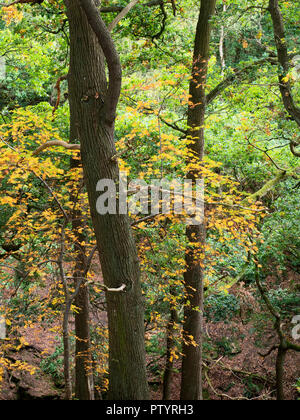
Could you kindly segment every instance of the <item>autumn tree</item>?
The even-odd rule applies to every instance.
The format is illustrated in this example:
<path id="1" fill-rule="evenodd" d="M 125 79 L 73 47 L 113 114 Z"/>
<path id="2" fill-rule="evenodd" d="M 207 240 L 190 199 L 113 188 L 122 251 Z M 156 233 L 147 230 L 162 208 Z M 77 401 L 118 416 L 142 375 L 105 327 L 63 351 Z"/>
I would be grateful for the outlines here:
<path id="1" fill-rule="evenodd" d="M 227 369 L 219 359 L 219 348 L 210 354 L 211 337 L 202 351 L 207 336 L 203 330 L 203 319 L 225 321 L 230 310 L 219 302 L 234 302 L 233 313 L 247 323 L 244 312 L 238 313 L 239 302 L 261 304 L 262 313 L 252 313 L 254 320 L 260 316 L 268 318 L 261 329 L 272 329 L 272 316 L 278 338 L 277 386 L 280 399 L 284 394 L 284 359 L 289 343 L 294 346 L 285 327 L 290 322 L 283 307 L 273 306 L 274 296 L 286 296 L 272 287 L 297 288 L 287 281 L 299 273 L 299 211 L 297 203 L 299 188 L 297 113 L 299 74 L 293 33 L 297 22 L 296 6 L 289 2 L 239 0 L 232 2 L 154 0 L 145 3 L 134 0 L 127 5 L 74 0 L 37 2 L 20 0 L 1 11 L 0 55 L 7 57 L 8 77 L 0 80 L 1 136 L 1 215 L 0 219 L 1 311 L 7 315 L 9 340 L 0 348 L 8 351 L 26 347 L 21 329 L 40 322 L 43 328 L 57 319 L 64 343 L 59 351 L 64 360 L 66 398 L 89 400 L 93 399 L 93 378 L 96 392 L 106 391 L 108 380 L 107 356 L 109 352 L 110 398 L 147 398 L 144 349 L 144 324 L 148 371 L 163 382 L 163 399 L 173 398 L 173 379 L 180 361 L 182 365 L 181 399 L 201 399 L 202 377 L 209 391 L 218 398 L 236 397 L 232 391 L 221 393 L 215 388 L 211 368 Z M 140 178 L 151 184 L 154 178 L 205 180 L 205 218 L 200 226 L 186 226 L 184 215 L 160 214 L 143 216 L 99 215 L 96 211 L 96 183 L 103 178 L 118 183 L 119 169 L 128 171 L 128 180 Z M 91 219 L 96 233 L 105 285 L 99 284 L 100 268 L 93 259 L 98 272 L 86 271 L 95 250 Z M 40 313 L 33 312 L 46 285 L 50 294 L 40 302 Z M 4 355 L 0 364 L 9 371 L 16 367 Z M 107 342 L 106 308 L 109 316 L 110 346 Z M 121 54 L 123 71 L 120 101 L 121 68 L 116 48 Z M 260 397 L 269 399 L 271 390 L 266 389 Z M 41 129 L 43 118 L 48 121 L 47 130 Z M 258 379 L 254 372 L 246 372 L 248 378 Z M 265 211 L 269 212 L 264 224 L 260 216 Z M 73 390 L 73 361 L 75 366 L 75 386 Z M 52 121 L 50 103 L 57 118 Z M 81 172 L 80 159 L 84 167 L 84 181 Z M 203 303 L 203 282 L 207 301 Z M 238 369 L 237 375 L 242 377 L 246 373 Z M 69 99 L 72 121 L 69 125 Z M 52 127 L 59 127 L 61 138 Z M 258 267 L 261 278 L 254 278 Z M 196 33 L 189 28 L 196 23 Z M 13 115 L 10 110 L 22 108 Z M 143 315 L 143 299 L 147 309 Z M 28 185 L 22 186 L 21 176 Z"/>
<path id="2" fill-rule="evenodd" d="M 88 192 L 91 215 L 95 231 L 105 285 L 110 289 L 118 289 L 125 285 L 125 290 L 118 292 L 107 292 L 107 307 L 109 327 L 109 362 L 110 384 L 109 399 L 147 399 L 148 395 L 145 364 L 143 304 L 140 283 L 140 269 L 135 244 L 127 215 L 98 215 L 96 208 L 97 195 L 96 186 L 100 179 L 110 179 L 117 183 L 119 178 L 118 164 L 112 159 L 116 154 L 114 138 L 114 125 L 116 109 L 118 103 L 121 85 L 121 68 L 120 61 L 110 34 L 101 18 L 99 11 L 93 1 L 65 0 L 70 28 L 70 68 L 68 77 L 71 120 L 71 142 L 78 138 L 81 145 L 81 154 L 86 186 Z M 107 85 L 105 70 L 105 59 L 109 69 L 109 80 Z"/>
<path id="3" fill-rule="evenodd" d="M 187 249 L 186 260 L 186 271 L 184 275 L 184 279 L 186 291 L 186 301 L 184 318 L 182 375 L 181 392 L 181 400 L 195 400 L 202 399 L 202 345 L 203 311 L 203 297 L 204 261 L 195 256 L 195 248 L 199 254 L 198 247 L 204 254 L 205 248 L 205 221 L 203 220 L 200 226 L 188 226 L 186 232 L 191 248 Z M 201 1 L 201 4 L 195 38 L 192 72 L 190 86 L 189 103 L 187 124 L 188 128 L 187 137 L 192 140 L 191 150 L 201 162 L 204 156 L 204 132 L 206 101 L 206 79 L 208 66 L 211 28 L 211 19 L 215 12 L 216 0 L 208 1 Z M 199 174 L 192 169 L 187 177 L 193 180 L 199 179 Z M 197 343 L 195 347 L 193 340 Z"/>

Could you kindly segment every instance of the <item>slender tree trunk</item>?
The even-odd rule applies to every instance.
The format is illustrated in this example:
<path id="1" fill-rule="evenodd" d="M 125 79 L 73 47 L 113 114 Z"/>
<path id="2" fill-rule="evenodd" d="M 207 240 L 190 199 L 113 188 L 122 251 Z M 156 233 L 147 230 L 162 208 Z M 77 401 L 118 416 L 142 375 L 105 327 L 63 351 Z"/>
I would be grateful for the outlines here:
<path id="1" fill-rule="evenodd" d="M 181 395 L 181 400 L 198 400 L 202 399 L 202 343 L 203 321 L 203 263 L 196 255 L 203 255 L 205 246 L 205 224 L 204 220 L 200 226 L 188 226 L 186 232 L 187 238 L 190 244 L 186 252 L 186 264 L 187 268 L 184 276 L 185 288 L 185 303 L 183 337 L 183 349 Z M 205 88 L 209 55 L 209 49 L 211 29 L 210 20 L 215 12 L 216 0 L 202 0 L 196 32 L 193 60 L 192 77 L 190 85 L 190 100 L 193 105 L 189 106 L 188 113 L 188 137 L 194 141 L 191 146 L 191 150 L 197 157 L 202 162 L 204 154 L 204 129 L 206 106 L 206 101 Z M 193 171 L 188 174 L 189 179 L 195 180 L 201 176 Z"/>
<path id="2" fill-rule="evenodd" d="M 86 250 L 84 245 L 86 238 L 84 233 L 85 223 L 80 205 L 80 203 L 76 203 L 78 195 L 72 192 L 70 199 L 74 204 L 74 210 L 72 216 L 72 231 L 76 239 L 74 246 L 76 254 L 75 268 L 73 276 L 75 284 L 75 288 L 79 288 L 75 300 L 75 305 L 78 309 L 75 314 L 75 333 L 76 337 L 75 354 L 75 398 L 79 400 L 94 400 L 94 389 L 93 378 L 92 359 L 90 346 L 89 291 L 87 284 L 82 279 L 85 274 L 87 261 Z M 80 167 L 80 160 L 71 158 L 70 166 L 72 170 Z M 74 141 L 73 137 L 71 140 Z"/>
<path id="3" fill-rule="evenodd" d="M 119 169 L 117 164 L 112 158 L 116 154 L 114 138 L 114 122 L 115 108 L 118 102 L 121 72 L 118 58 L 108 31 L 103 27 L 103 23 L 92 1 L 65 0 L 70 29 L 70 69 L 68 78 L 71 121 L 71 138 L 80 139 L 82 161 L 92 220 L 96 237 L 104 281 L 108 288 L 118 288 L 123 284 L 127 285 L 124 292 L 106 292 L 107 302 L 109 337 L 109 398 L 124 400 L 148 399 L 148 386 L 146 377 L 144 335 L 144 312 L 140 281 L 139 263 L 135 244 L 127 215 L 99 215 L 96 210 L 96 202 L 99 196 L 96 191 L 96 186 L 99 180 L 106 179 L 113 180 L 117 185 L 119 178 Z M 109 86 L 106 79 L 104 53 L 109 69 Z M 100 27 L 100 33 L 96 33 L 98 23 Z"/>
<path id="4" fill-rule="evenodd" d="M 170 304 L 170 318 L 167 327 L 166 336 L 167 334 L 167 346 L 166 363 L 163 380 L 163 400 L 170 400 L 171 394 L 171 389 L 173 374 L 173 364 L 174 366 L 173 357 L 174 357 L 172 353 L 174 349 L 175 345 L 175 341 L 176 325 L 178 322 L 178 317 L 176 309 Z M 170 287 L 170 295 L 176 295 L 176 291 L 174 287 Z"/>
<path id="5" fill-rule="evenodd" d="M 75 314 L 75 333 L 76 337 L 75 356 L 75 397 L 80 400 L 94 400 L 94 392 L 92 360 L 90 341 L 90 321 L 89 317 L 90 313 L 89 308 L 89 291 L 86 282 L 82 282 L 75 300 L 75 305 L 78 309 Z M 77 261 L 77 266 L 74 275 L 75 285 L 77 288 L 85 270 L 85 264 L 82 264 L 82 261 Z"/>
<path id="6" fill-rule="evenodd" d="M 300 346 L 291 342 L 287 340 L 282 329 L 281 324 L 281 315 L 277 310 L 272 304 L 268 296 L 266 291 L 263 287 L 260 281 L 259 269 L 256 269 L 256 283 L 259 291 L 269 311 L 275 319 L 274 328 L 278 336 L 280 343 L 278 347 L 278 351 L 276 361 L 276 382 L 277 400 L 281 401 L 285 399 L 284 392 L 284 366 L 286 355 L 289 350 L 300 352 Z"/>
<path id="7" fill-rule="evenodd" d="M 65 276 L 64 266 L 65 246 L 65 225 L 63 225 L 61 236 L 61 247 L 60 254 L 58 262 L 59 272 L 61 283 L 63 287 L 65 300 L 65 307 L 63 315 L 63 348 L 64 375 L 65 387 L 65 400 L 72 400 L 72 383 L 70 356 L 71 356 L 70 347 L 69 324 L 69 319 L 72 302 L 73 300 L 69 293 L 68 286 Z"/>
<path id="8" fill-rule="evenodd" d="M 288 349 L 286 348 L 281 344 L 278 349 L 278 351 L 276 361 L 276 381 L 277 401 L 281 401 L 285 400 L 284 389 L 284 365 L 286 356 Z"/>
<path id="9" fill-rule="evenodd" d="M 72 398 L 72 381 L 70 365 L 70 348 L 69 325 L 69 319 L 71 303 L 70 301 L 66 301 L 66 305 L 64 313 L 63 322 L 63 334 L 64 356 L 64 370 L 65 392 L 65 399 L 67 400 L 71 400 Z"/>
<path id="10" fill-rule="evenodd" d="M 221 72 L 222 76 L 224 76 L 226 66 L 225 57 L 225 30 L 224 25 L 222 25 L 220 31 L 219 51 L 220 55 L 220 59 L 221 67 L 222 71 Z M 227 6 L 225 2 L 223 5 L 223 12 L 226 12 L 227 8 Z"/>

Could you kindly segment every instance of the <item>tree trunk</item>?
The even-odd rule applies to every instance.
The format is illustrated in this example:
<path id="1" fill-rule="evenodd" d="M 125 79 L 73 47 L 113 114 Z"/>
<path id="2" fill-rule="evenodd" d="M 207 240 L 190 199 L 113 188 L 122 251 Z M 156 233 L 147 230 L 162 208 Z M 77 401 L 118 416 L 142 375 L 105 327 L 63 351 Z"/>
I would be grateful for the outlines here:
<path id="1" fill-rule="evenodd" d="M 170 303 L 170 317 L 169 321 L 167 325 L 166 333 L 167 337 L 167 346 L 166 363 L 163 380 L 163 400 L 170 400 L 171 396 L 171 387 L 174 369 L 173 366 L 174 365 L 172 352 L 175 346 L 175 342 L 176 324 L 178 324 L 178 315 L 176 309 Z M 175 287 L 171 286 L 170 289 L 170 295 L 176 296 L 176 292 Z"/>
<path id="2" fill-rule="evenodd" d="M 123 284 L 127 285 L 124 292 L 106 292 L 107 302 L 109 337 L 109 398 L 124 400 L 148 399 L 148 386 L 146 377 L 144 335 L 144 312 L 140 281 L 139 261 L 128 217 L 127 215 L 99 215 L 96 210 L 97 193 L 96 186 L 99 180 L 106 179 L 113 180 L 118 184 L 119 174 L 119 167 L 111 158 L 116 154 L 114 139 L 114 114 L 118 99 L 117 86 L 120 82 L 120 74 L 113 79 L 114 66 L 118 67 L 115 51 L 110 51 L 111 40 L 107 30 L 99 37 L 91 26 L 94 19 L 103 23 L 98 15 L 98 11 L 88 16 L 86 11 L 81 8 L 86 6 L 82 0 L 65 0 L 70 29 L 70 69 L 68 78 L 71 121 L 71 138 L 79 139 L 81 144 L 81 154 L 86 187 L 88 192 L 91 215 L 99 252 L 104 281 L 107 288 L 118 288 Z M 108 64 L 110 80 L 107 87 L 104 53 Z M 94 2 L 84 2 L 94 11 Z M 101 49 L 99 38 L 104 44 Z"/>
<path id="3" fill-rule="evenodd" d="M 288 349 L 286 348 L 281 344 L 279 345 L 276 361 L 276 381 L 277 401 L 281 401 L 285 400 L 284 391 L 284 365 L 287 352 Z"/>
<path id="4" fill-rule="evenodd" d="M 76 269 L 74 274 L 75 286 L 77 288 L 81 282 L 75 301 L 75 305 L 78 309 L 75 314 L 75 333 L 76 337 L 75 356 L 75 397 L 79 400 L 94 400 L 94 391 L 92 358 L 90 345 L 89 300 L 89 290 L 86 282 L 82 282 L 82 277 L 85 270 L 85 265 L 82 260 L 84 256 L 78 255 Z"/>
<path id="5" fill-rule="evenodd" d="M 89 311 L 89 297 L 88 286 L 83 283 L 75 300 L 75 306 L 79 308 L 79 312 L 75 314 L 75 331 L 76 337 L 75 360 L 75 397 L 79 400 L 94 400 L 94 391 L 93 376 L 92 361 L 90 345 Z"/>
<path id="6" fill-rule="evenodd" d="M 300 128 L 300 108 L 296 106 L 292 95 L 291 84 L 288 77 L 286 80 L 290 67 L 289 63 L 288 46 L 285 31 L 283 17 L 280 9 L 278 0 L 269 0 L 269 4 L 268 9 L 270 13 L 272 19 L 274 35 L 278 57 L 278 61 L 280 66 L 279 76 L 279 87 L 283 103 L 286 110 L 292 118 L 297 124 Z"/>
<path id="7" fill-rule="evenodd" d="M 223 24 L 220 29 L 220 34 L 219 49 L 220 59 L 221 69 L 221 73 L 222 77 L 224 76 L 225 72 L 226 65 L 225 56 L 225 28 Z M 227 10 L 227 6 L 225 2 L 223 5 L 223 12 L 224 14 Z"/>
<path id="8" fill-rule="evenodd" d="M 71 302 L 67 300 L 66 303 L 63 320 L 63 334 L 64 356 L 64 370 L 65 392 L 65 400 L 71 400 L 72 398 L 72 381 L 70 365 L 70 348 L 69 325 L 69 316 L 70 312 Z"/>
<path id="9" fill-rule="evenodd" d="M 181 395 L 181 400 L 198 400 L 202 399 L 202 341 L 203 319 L 203 262 L 194 254 L 203 255 L 205 246 L 205 226 L 204 222 L 198 226 L 187 226 L 186 233 L 188 240 L 191 245 L 186 252 L 186 264 L 187 268 L 184 276 L 185 288 L 185 303 L 183 337 L 183 349 Z M 192 152 L 196 155 L 200 162 L 203 160 L 204 150 L 204 127 L 206 107 L 206 101 L 205 88 L 208 64 L 210 39 L 211 29 L 210 20 L 215 11 L 216 0 L 201 1 L 199 17 L 196 32 L 193 60 L 192 77 L 190 84 L 190 100 L 193 105 L 190 105 L 188 111 L 188 138 L 195 140 L 190 147 Z M 193 171 L 188 174 L 188 178 L 194 180 L 201 177 Z M 198 245 L 193 246 L 193 244 L 200 244 L 200 248 Z"/>
<path id="10" fill-rule="evenodd" d="M 92 359 L 90 345 L 89 302 L 89 290 L 87 284 L 82 279 L 85 275 L 87 260 L 85 244 L 86 238 L 84 233 L 85 223 L 80 205 L 81 203 L 77 203 L 78 197 L 77 193 L 71 192 L 70 200 L 74 205 L 72 215 L 72 232 L 76 240 L 74 244 L 75 256 L 76 254 L 74 276 L 75 289 L 79 289 L 75 299 L 75 305 L 78 310 L 75 314 L 75 334 L 76 338 L 75 353 L 75 398 L 79 400 L 94 400 L 94 387 L 93 378 Z M 71 169 L 75 169 L 80 167 L 80 159 L 71 158 L 70 165 Z M 76 140 L 73 137 L 71 141 Z"/>

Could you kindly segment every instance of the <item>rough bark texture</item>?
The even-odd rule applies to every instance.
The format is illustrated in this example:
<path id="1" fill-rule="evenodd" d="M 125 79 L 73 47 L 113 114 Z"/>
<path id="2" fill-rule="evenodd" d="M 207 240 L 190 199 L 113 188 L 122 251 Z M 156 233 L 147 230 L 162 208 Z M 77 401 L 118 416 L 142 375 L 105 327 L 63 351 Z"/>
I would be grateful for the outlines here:
<path id="1" fill-rule="evenodd" d="M 67 301 L 64 313 L 63 322 L 63 334 L 64 356 L 64 371 L 65 393 L 65 400 L 71 400 L 72 398 L 72 383 L 70 363 L 70 348 L 69 325 L 69 318 L 70 312 L 71 302 Z"/>
<path id="2" fill-rule="evenodd" d="M 284 391 L 284 364 L 287 352 L 287 349 L 283 349 L 282 347 L 279 347 L 276 360 L 276 380 L 277 400 L 281 401 L 285 400 Z"/>
<path id="3" fill-rule="evenodd" d="M 94 388 L 93 379 L 92 360 L 90 346 L 90 337 L 89 314 L 89 292 L 86 284 L 82 284 L 75 301 L 75 306 L 79 308 L 79 312 L 75 314 L 75 333 L 76 337 L 75 360 L 75 397 L 80 400 L 94 400 Z M 83 271 L 79 271 L 79 275 Z"/>
<path id="4" fill-rule="evenodd" d="M 74 210 L 72 216 L 72 231 L 76 238 L 75 248 L 76 252 L 76 260 L 74 274 L 75 287 L 78 291 L 75 300 L 75 305 L 78 309 L 75 314 L 75 334 L 76 338 L 75 355 L 75 398 L 79 400 L 94 400 L 94 388 L 93 379 L 92 358 L 90 346 L 89 301 L 89 290 L 86 282 L 82 280 L 85 275 L 87 264 L 86 249 L 82 244 L 86 239 L 84 233 L 85 222 L 80 207 L 77 202 L 77 196 L 71 196 L 71 199 L 74 203 Z M 71 161 L 71 168 L 76 168 L 80 165 L 80 161 L 72 158 Z"/>
<path id="5" fill-rule="evenodd" d="M 105 31 L 103 38 L 108 43 L 101 49 L 99 39 L 87 18 L 79 0 L 65 0 L 70 28 L 70 69 L 68 78 L 71 119 L 71 140 L 80 139 L 82 161 L 91 214 L 99 252 L 104 281 L 107 288 L 119 288 L 122 284 L 126 284 L 126 290 L 121 293 L 107 292 L 108 323 L 109 329 L 109 369 L 110 379 L 108 396 L 110 399 L 133 400 L 148 398 L 145 363 L 143 302 L 140 283 L 140 275 L 138 257 L 128 218 L 124 215 L 99 215 L 96 210 L 96 203 L 98 196 L 96 189 L 97 182 L 103 178 L 118 181 L 119 175 L 118 165 L 110 159 L 116 154 L 114 139 L 114 109 L 118 100 L 118 87 L 120 83 L 114 51 L 112 51 L 112 59 L 108 61 L 109 46 L 112 42 Z M 104 53 L 109 68 L 110 82 L 107 87 Z M 100 18 L 97 9 L 93 16 L 96 20 Z M 94 2 L 86 2 L 90 7 L 94 6 Z"/>
<path id="6" fill-rule="evenodd" d="M 176 327 L 179 321 L 177 312 L 175 308 L 170 303 L 170 318 L 167 327 L 166 336 L 167 334 L 167 345 L 166 364 L 163 379 L 163 400 L 170 400 L 171 396 L 172 389 L 171 388 L 174 370 L 174 364 L 173 359 L 174 357 L 172 353 L 174 351 L 176 343 Z M 170 288 L 170 295 L 176 296 L 176 290 L 172 285 Z"/>
<path id="7" fill-rule="evenodd" d="M 289 71 L 289 59 L 287 42 L 286 38 L 283 18 L 280 10 L 278 0 L 269 0 L 269 6 L 268 8 L 272 19 L 273 25 L 274 34 L 278 57 L 279 62 L 281 70 L 279 76 L 279 87 L 284 105 L 286 110 L 289 114 L 295 121 L 300 128 L 300 108 L 296 106 L 292 96 L 290 81 L 285 79 Z"/>
<path id="8" fill-rule="evenodd" d="M 203 269 L 201 265 L 204 262 L 195 259 L 195 250 L 193 246 L 186 251 L 186 258 L 187 269 L 184 276 L 186 301 L 184 315 L 183 350 L 181 394 L 181 400 L 197 400 L 202 399 L 202 340 L 203 318 Z M 215 11 L 216 0 L 202 0 L 196 32 L 193 60 L 192 77 L 190 85 L 190 100 L 192 104 L 188 110 L 188 137 L 194 140 L 191 149 L 201 161 L 204 154 L 204 128 L 206 105 L 206 101 L 205 88 L 209 54 L 209 48 L 211 28 L 210 20 Z M 188 226 L 186 232 L 188 240 L 191 244 L 196 243 L 201 244 L 202 251 L 204 251 L 205 243 L 205 228 L 204 223 L 199 226 Z M 200 175 L 193 172 L 188 174 L 188 178 L 195 180 Z M 191 336 L 197 344 L 195 347 L 191 342 Z M 199 253 L 199 247 L 196 251 Z"/>

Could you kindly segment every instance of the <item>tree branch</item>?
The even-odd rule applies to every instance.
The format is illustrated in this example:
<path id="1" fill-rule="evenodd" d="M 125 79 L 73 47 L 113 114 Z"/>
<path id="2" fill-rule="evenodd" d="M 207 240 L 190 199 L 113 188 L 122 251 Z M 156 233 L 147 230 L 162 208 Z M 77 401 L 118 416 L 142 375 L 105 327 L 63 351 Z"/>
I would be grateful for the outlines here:
<path id="1" fill-rule="evenodd" d="M 118 288 L 108 288 L 107 286 L 103 286 L 104 288 L 107 292 L 123 292 L 126 288 L 126 286 L 127 285 L 123 284 Z"/>
<path id="2" fill-rule="evenodd" d="M 260 59 L 248 65 L 241 69 L 233 69 L 234 73 L 230 75 L 218 84 L 212 91 L 207 94 L 206 99 L 206 104 L 208 105 L 214 100 L 228 87 L 232 84 L 241 76 L 246 76 L 247 73 L 251 70 L 252 70 L 254 66 L 259 65 L 265 62 L 269 62 L 273 64 L 277 63 L 276 58 L 272 57 L 265 57 L 267 58 Z"/>
<path id="3" fill-rule="evenodd" d="M 45 0 L 17 0 L 11 3 L 7 4 L 5 4 L 1 3 L 0 6 L 5 7 L 10 7 L 17 4 L 22 4 L 26 3 L 33 4 L 40 4 Z"/>
<path id="4" fill-rule="evenodd" d="M 117 16 L 110 24 L 107 29 L 111 32 L 117 25 L 130 11 L 140 0 L 132 0 Z"/>
<path id="5" fill-rule="evenodd" d="M 50 147 L 55 146 L 59 146 L 69 150 L 80 150 L 80 145 L 78 144 L 70 144 L 64 141 L 60 140 L 52 140 L 54 141 L 49 141 L 45 143 L 40 146 L 33 152 L 33 156 L 37 156 L 38 155 L 44 150 Z"/>
<path id="6" fill-rule="evenodd" d="M 269 5 L 268 9 L 272 18 L 274 35 L 277 50 L 278 60 L 281 67 L 281 71 L 279 75 L 279 87 L 281 94 L 283 103 L 286 110 L 292 118 L 297 124 L 300 128 L 300 108 L 296 106 L 293 99 L 291 89 L 291 85 L 288 76 L 288 72 L 290 67 L 289 63 L 289 59 L 288 50 L 283 18 L 279 5 L 278 0 L 269 0 Z M 296 156 L 300 156 L 297 153 Z"/>
<path id="7" fill-rule="evenodd" d="M 279 312 L 275 309 L 268 296 L 266 290 L 265 290 L 260 282 L 258 269 L 257 268 L 255 277 L 256 279 L 256 283 L 259 291 L 268 309 L 271 314 L 275 319 L 275 323 L 274 327 L 280 339 L 280 344 L 279 348 L 283 348 L 283 350 L 292 350 L 298 352 L 300 352 L 300 346 L 291 342 L 286 338 L 282 329 L 281 322 L 281 316 Z"/>
<path id="8" fill-rule="evenodd" d="M 164 2 L 162 1 L 159 6 L 160 6 L 162 16 L 162 20 L 161 27 L 158 33 L 152 36 L 151 37 L 152 41 L 156 46 L 155 40 L 160 38 L 163 33 L 165 29 L 167 18 L 167 14 L 165 8 Z"/>
<path id="9" fill-rule="evenodd" d="M 296 143 L 291 141 L 290 144 L 290 149 L 293 154 L 297 157 L 300 157 L 300 151 L 298 151 L 297 152 L 296 147 L 300 146 L 300 144 Z"/>
<path id="10" fill-rule="evenodd" d="M 106 7 L 101 7 L 100 9 L 101 13 L 118 13 L 122 12 L 123 8 L 123 6 L 110 6 Z M 153 0 L 143 4 L 145 6 L 152 7 L 159 6 L 162 2 L 163 4 L 163 0 Z"/>
<path id="11" fill-rule="evenodd" d="M 282 181 L 286 179 L 289 175 L 286 170 L 278 173 L 276 177 L 269 181 L 259 190 L 242 201 L 244 202 L 252 201 L 256 201 L 259 200 L 265 196 L 271 191 Z"/>
<path id="12" fill-rule="evenodd" d="M 116 117 L 116 110 L 118 103 L 121 89 L 122 73 L 120 59 L 109 31 L 102 19 L 98 10 L 93 0 L 79 0 L 82 8 L 87 17 L 88 21 L 96 36 L 104 54 L 107 62 L 109 74 L 109 83 L 107 95 L 105 101 L 105 111 L 106 121 L 109 125 L 113 125 Z"/>

